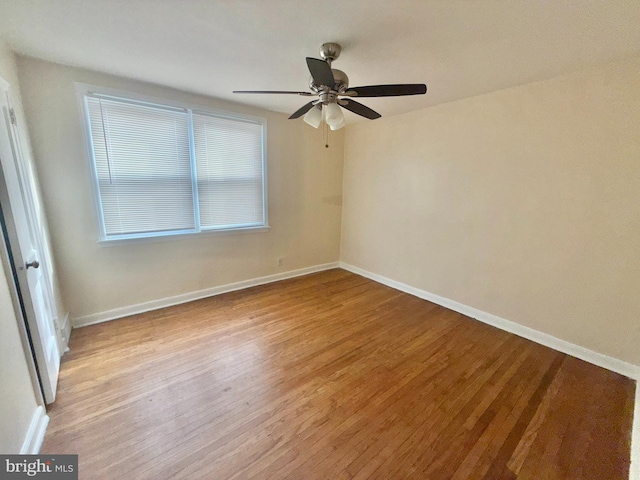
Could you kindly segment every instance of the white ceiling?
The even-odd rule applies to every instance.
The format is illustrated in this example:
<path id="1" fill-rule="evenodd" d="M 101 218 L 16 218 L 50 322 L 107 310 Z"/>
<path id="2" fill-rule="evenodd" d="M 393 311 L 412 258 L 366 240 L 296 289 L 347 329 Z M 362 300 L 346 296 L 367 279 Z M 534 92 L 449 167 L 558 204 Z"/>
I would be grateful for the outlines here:
<path id="1" fill-rule="evenodd" d="M 263 95 L 241 96 L 230 93 L 235 89 L 280 90 L 306 90 L 309 76 L 304 59 L 309 56 L 317 57 L 320 44 L 331 41 L 342 43 L 343 53 L 333 66 L 346 72 L 352 86 L 393 83 L 427 83 L 429 92 L 425 96 L 367 99 L 361 101 L 387 116 L 559 75 L 640 52 L 640 0 L 617 0 L 305 0 L 0 0 L 0 34 L 16 52 L 57 62 L 102 71 L 291 114 L 308 100 L 300 96 Z"/>

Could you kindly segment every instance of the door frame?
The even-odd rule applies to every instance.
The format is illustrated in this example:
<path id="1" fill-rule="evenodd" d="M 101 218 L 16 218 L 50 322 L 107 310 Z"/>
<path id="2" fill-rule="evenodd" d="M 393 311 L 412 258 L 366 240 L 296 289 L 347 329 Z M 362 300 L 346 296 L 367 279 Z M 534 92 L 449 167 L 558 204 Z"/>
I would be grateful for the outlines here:
<path id="1" fill-rule="evenodd" d="M 24 155 L 24 147 L 20 140 L 22 136 L 14 109 L 10 83 L 0 77 L 0 94 L 8 111 L 0 110 L 2 117 L 1 128 L 6 131 L 10 158 L 4 158 L 0 170 L 0 199 L 4 219 L 2 224 L 3 248 L 2 260 L 6 267 L 7 280 L 11 271 L 12 297 L 16 316 L 22 317 L 21 335 L 25 355 L 31 358 L 34 367 L 30 370 L 36 394 L 44 399 L 44 403 L 52 403 L 55 398 L 61 355 L 66 349 L 67 336 L 60 329 L 56 300 L 53 290 L 52 261 L 41 223 L 45 221 L 40 210 L 35 210 L 40 201 L 33 167 Z M 39 289 L 36 293 L 38 304 L 32 295 L 25 262 L 37 259 L 24 257 L 24 246 L 32 248 L 31 253 L 38 255 L 37 261 Z M 24 215 L 21 228 L 28 230 L 29 245 L 22 245 L 15 215 Z M 7 174 L 12 178 L 6 177 L 4 169 L 9 169 Z M 48 340 L 42 337 L 44 331 L 47 336 Z"/>

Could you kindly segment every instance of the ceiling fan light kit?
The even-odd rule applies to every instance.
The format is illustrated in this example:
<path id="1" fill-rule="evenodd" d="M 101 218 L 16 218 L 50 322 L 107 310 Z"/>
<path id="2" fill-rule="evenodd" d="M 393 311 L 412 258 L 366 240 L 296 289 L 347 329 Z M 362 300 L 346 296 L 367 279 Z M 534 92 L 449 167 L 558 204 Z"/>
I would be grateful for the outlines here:
<path id="1" fill-rule="evenodd" d="M 303 120 L 309 125 L 315 128 L 319 127 L 323 119 L 323 114 L 322 105 L 317 105 L 319 106 L 314 106 L 304 115 Z"/>
<path id="2" fill-rule="evenodd" d="M 329 126 L 332 131 L 338 130 L 344 127 L 345 125 L 344 117 L 341 122 L 339 124 L 335 125 L 331 125 Z"/>
<path id="3" fill-rule="evenodd" d="M 340 108 L 337 103 L 327 103 L 323 108 L 325 112 L 325 121 L 333 131 L 341 127 L 340 126 L 344 125 L 344 116 Z"/>
<path id="4" fill-rule="evenodd" d="M 303 96 L 317 96 L 317 99 L 306 104 L 291 115 L 288 119 L 295 119 L 303 116 L 303 121 L 317 129 L 323 122 L 332 130 L 338 130 L 346 124 L 341 107 L 370 120 L 382 117 L 379 113 L 352 99 L 352 97 L 378 97 L 416 95 L 425 94 L 427 89 L 425 84 L 409 84 L 375 85 L 349 88 L 349 79 L 343 71 L 331 68 L 332 62 L 338 58 L 342 50 L 340 44 L 331 42 L 323 44 L 320 50 L 320 59 L 307 57 L 306 62 L 311 75 L 309 86 L 311 92 L 282 91 L 234 91 L 234 93 L 255 94 L 295 94 Z"/>

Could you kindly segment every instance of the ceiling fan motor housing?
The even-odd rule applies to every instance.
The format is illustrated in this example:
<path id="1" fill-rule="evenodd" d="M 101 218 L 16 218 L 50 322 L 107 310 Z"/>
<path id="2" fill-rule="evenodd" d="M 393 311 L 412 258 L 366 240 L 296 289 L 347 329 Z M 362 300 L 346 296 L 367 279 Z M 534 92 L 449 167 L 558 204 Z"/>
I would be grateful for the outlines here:
<path id="1" fill-rule="evenodd" d="M 335 82 L 332 88 L 329 86 L 325 87 L 330 87 L 329 89 L 339 93 L 344 93 L 347 89 L 349 84 L 349 80 L 347 75 L 343 71 L 336 69 L 332 69 L 333 74 Z M 310 77 L 309 86 L 311 90 L 317 93 L 320 93 L 327 88 L 325 88 L 314 81 L 313 77 Z"/>
<path id="2" fill-rule="evenodd" d="M 347 90 L 349 82 L 348 76 L 342 71 L 337 69 L 331 69 L 334 76 L 335 82 L 334 86 L 334 90 L 340 93 L 342 93 Z"/>

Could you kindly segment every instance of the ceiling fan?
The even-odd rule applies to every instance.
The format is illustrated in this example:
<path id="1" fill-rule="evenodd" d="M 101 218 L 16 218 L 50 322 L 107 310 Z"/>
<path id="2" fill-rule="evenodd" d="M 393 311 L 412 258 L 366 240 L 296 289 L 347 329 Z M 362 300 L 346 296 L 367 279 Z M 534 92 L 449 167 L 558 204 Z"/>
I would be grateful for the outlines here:
<path id="1" fill-rule="evenodd" d="M 336 43 L 326 43 L 321 46 L 320 53 L 321 59 L 307 57 L 306 62 L 311 75 L 309 87 L 311 92 L 301 91 L 236 91 L 232 93 L 247 94 L 295 94 L 303 96 L 317 96 L 318 98 L 307 103 L 291 115 L 288 119 L 295 119 L 304 115 L 304 121 L 317 129 L 323 121 L 334 131 L 344 126 L 344 116 L 339 107 L 344 108 L 354 113 L 369 119 L 376 119 L 382 117 L 379 113 L 352 99 L 356 97 L 377 97 L 415 95 L 425 94 L 427 90 L 426 84 L 398 84 L 349 87 L 347 74 L 340 70 L 331 68 L 332 62 L 338 58 L 341 52 L 341 46 Z"/>

